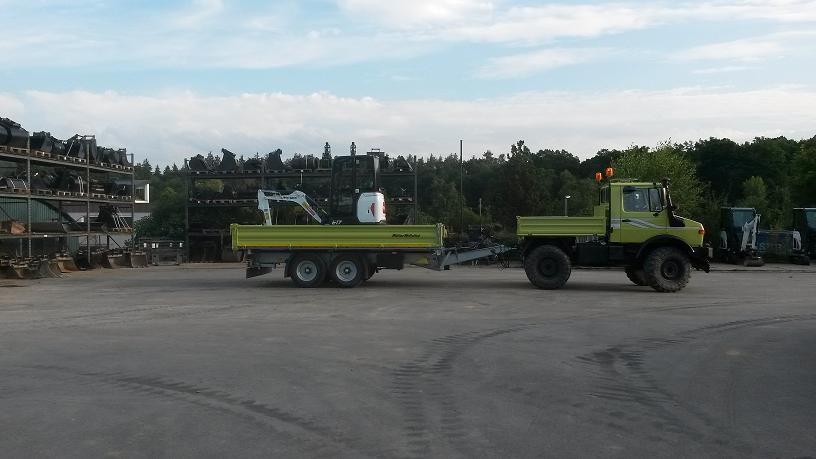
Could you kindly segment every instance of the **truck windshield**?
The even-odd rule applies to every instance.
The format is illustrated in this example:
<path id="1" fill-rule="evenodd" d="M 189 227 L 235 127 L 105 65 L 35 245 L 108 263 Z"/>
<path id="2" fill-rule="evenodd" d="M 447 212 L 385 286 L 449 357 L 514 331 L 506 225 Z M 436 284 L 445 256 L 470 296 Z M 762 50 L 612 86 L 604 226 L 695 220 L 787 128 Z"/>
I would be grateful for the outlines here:
<path id="1" fill-rule="evenodd" d="M 740 210 L 733 210 L 732 225 L 735 230 L 741 230 L 743 226 L 754 218 L 755 214 L 754 210 L 750 209 L 744 209 Z"/>
<path id="2" fill-rule="evenodd" d="M 805 212 L 807 225 L 809 229 L 816 230 L 816 210 L 806 210 Z"/>

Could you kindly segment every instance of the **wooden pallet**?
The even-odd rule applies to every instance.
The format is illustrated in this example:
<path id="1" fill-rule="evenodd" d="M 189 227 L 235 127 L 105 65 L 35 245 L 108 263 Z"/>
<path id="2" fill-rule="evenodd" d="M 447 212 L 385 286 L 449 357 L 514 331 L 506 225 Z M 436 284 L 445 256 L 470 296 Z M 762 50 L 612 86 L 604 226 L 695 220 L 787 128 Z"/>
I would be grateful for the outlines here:
<path id="1" fill-rule="evenodd" d="M 6 146 L 0 146 L 0 151 L 10 153 L 22 155 L 28 155 L 29 151 L 29 150 L 23 148 L 19 148 Z"/>
<path id="2" fill-rule="evenodd" d="M 43 196 L 48 196 L 53 195 L 52 191 L 50 190 L 36 189 L 38 190 L 34 190 L 35 194 Z"/>
<path id="3" fill-rule="evenodd" d="M 33 153 L 34 156 L 40 158 L 52 159 L 53 157 L 52 153 L 36 150 L 34 150 Z"/>

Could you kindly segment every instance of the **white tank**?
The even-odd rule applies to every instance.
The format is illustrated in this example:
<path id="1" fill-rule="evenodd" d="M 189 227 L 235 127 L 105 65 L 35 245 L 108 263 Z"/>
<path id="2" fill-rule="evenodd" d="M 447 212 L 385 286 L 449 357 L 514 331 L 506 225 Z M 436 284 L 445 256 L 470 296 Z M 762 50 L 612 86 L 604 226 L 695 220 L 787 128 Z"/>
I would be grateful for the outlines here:
<path id="1" fill-rule="evenodd" d="M 360 223 L 383 223 L 386 221 L 385 204 L 384 194 L 380 192 L 366 192 L 360 194 L 357 203 L 357 217 Z"/>

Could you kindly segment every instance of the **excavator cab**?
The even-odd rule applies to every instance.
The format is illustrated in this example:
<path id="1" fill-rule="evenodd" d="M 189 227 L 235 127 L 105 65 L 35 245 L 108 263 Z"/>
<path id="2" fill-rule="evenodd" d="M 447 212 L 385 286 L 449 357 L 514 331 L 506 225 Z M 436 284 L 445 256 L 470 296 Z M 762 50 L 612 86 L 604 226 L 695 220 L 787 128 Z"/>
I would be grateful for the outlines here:
<path id="1" fill-rule="evenodd" d="M 793 211 L 794 230 L 799 233 L 801 240 L 801 246 L 804 252 L 811 258 L 816 258 L 816 208 L 795 208 Z"/>
<path id="2" fill-rule="evenodd" d="M 754 208 L 721 207 L 720 230 L 719 257 L 722 261 L 749 266 L 764 266 L 764 260 L 759 254 L 757 248 L 757 235 L 759 222 L 761 217 Z"/>
<path id="3" fill-rule="evenodd" d="M 385 220 L 384 207 L 384 198 L 380 185 L 380 166 L 378 157 L 371 155 L 355 155 L 337 157 L 333 160 L 331 183 L 330 210 L 331 220 L 336 224 L 378 223 Z"/>

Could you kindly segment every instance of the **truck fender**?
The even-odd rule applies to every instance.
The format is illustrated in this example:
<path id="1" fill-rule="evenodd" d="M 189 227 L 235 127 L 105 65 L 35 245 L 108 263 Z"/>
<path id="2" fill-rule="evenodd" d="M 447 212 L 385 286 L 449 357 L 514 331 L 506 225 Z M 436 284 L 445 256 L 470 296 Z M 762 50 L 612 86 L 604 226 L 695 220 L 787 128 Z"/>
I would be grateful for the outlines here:
<path id="1" fill-rule="evenodd" d="M 636 258 L 637 260 L 641 260 L 651 251 L 655 248 L 665 246 L 672 246 L 677 247 L 684 251 L 690 258 L 694 258 L 694 250 L 688 243 L 677 237 L 668 235 L 659 235 L 646 240 L 640 247 L 637 253 Z"/>

